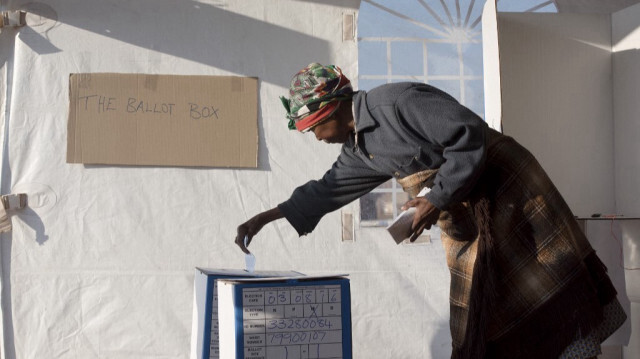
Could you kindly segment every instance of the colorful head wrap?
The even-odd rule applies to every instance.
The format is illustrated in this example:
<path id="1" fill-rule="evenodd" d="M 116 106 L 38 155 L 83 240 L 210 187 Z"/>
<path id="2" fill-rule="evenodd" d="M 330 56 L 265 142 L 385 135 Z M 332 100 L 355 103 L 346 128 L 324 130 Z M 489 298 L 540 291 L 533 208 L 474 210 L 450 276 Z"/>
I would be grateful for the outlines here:
<path id="1" fill-rule="evenodd" d="M 343 75 L 339 67 L 332 65 L 324 66 L 318 63 L 312 63 L 294 75 L 291 81 L 289 93 L 290 99 L 283 96 L 279 97 L 287 111 L 288 126 L 291 130 L 296 129 L 301 132 L 307 131 L 332 115 L 338 109 L 340 101 L 350 99 L 353 93 L 352 87 L 348 78 Z"/>

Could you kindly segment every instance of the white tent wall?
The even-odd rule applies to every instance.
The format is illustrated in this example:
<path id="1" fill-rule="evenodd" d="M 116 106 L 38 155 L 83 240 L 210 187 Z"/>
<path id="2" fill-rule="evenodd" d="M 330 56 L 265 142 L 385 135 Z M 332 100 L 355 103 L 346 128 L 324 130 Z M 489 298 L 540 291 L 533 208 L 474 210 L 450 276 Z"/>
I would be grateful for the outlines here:
<path id="1" fill-rule="evenodd" d="M 3 358 L 185 358 L 189 357 L 194 267 L 243 268 L 244 256 L 233 242 L 237 225 L 288 198 L 294 188 L 308 180 L 321 177 L 339 153 L 339 146 L 318 143 L 313 136 L 288 131 L 278 96 L 285 94 L 292 74 L 312 61 L 338 64 L 353 81 L 357 78 L 357 43 L 342 40 L 343 14 L 357 14 L 360 1 L 210 0 L 65 1 L 52 0 L 45 3 L 2 1 L 3 9 L 26 8 L 28 25 L 12 33 L 0 33 L 0 64 L 10 97 L 5 117 L 2 192 L 21 191 L 30 193 L 30 207 L 13 217 L 13 233 L 2 235 L 2 260 Z M 97 166 L 64 163 L 66 154 L 69 73 L 94 72 L 256 76 L 259 80 L 259 150 L 258 169 Z M 250 246 L 257 259 L 257 269 L 294 270 L 311 274 L 319 272 L 349 273 L 351 278 L 354 358 L 443 358 L 451 355 L 448 325 L 448 273 L 440 241 L 419 245 L 396 246 L 382 229 L 357 229 L 354 242 L 341 242 L 341 217 L 338 211 L 325 217 L 313 233 L 300 239 L 285 219 L 266 226 Z M 347 208 L 357 214 L 356 203 Z"/>
<path id="2" fill-rule="evenodd" d="M 640 217 L 640 188 L 637 181 L 640 176 L 640 123 L 640 103 L 637 98 L 640 91 L 640 74 L 638 70 L 640 62 L 640 3 L 612 14 L 612 43 L 614 123 L 614 137 L 616 208 L 617 212 L 629 216 Z M 630 318 L 633 332 L 629 344 L 624 350 L 624 358 L 640 358 L 640 304 L 640 221 L 633 221 L 622 228 L 622 240 L 624 244 L 624 261 L 627 290 L 631 304 Z"/>

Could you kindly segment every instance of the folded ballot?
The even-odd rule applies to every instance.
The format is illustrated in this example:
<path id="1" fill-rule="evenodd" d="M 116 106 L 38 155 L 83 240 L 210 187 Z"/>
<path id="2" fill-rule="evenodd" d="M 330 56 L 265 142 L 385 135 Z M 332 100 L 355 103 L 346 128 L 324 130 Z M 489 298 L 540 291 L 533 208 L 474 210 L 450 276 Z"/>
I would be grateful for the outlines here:
<path id="1" fill-rule="evenodd" d="M 396 243 L 399 244 L 410 237 L 413 232 L 411 228 L 416 210 L 414 207 L 411 207 L 405 211 L 401 212 L 390 225 L 386 228 Z M 429 188 L 425 187 L 420 191 L 416 197 L 422 197 L 429 192 Z"/>
<path id="2" fill-rule="evenodd" d="M 400 213 L 396 219 L 386 228 L 396 243 L 399 244 L 405 240 L 410 237 L 413 232 L 411 228 L 416 210 L 413 206 L 407 210 Z"/>

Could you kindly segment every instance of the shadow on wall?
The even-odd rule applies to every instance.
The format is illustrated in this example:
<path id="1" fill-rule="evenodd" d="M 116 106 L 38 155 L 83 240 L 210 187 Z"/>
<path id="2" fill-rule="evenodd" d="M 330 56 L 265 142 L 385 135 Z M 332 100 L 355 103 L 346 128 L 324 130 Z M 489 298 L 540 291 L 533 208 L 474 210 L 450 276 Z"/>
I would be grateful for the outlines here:
<path id="1" fill-rule="evenodd" d="M 430 358 L 435 359 L 448 359 L 451 357 L 452 349 L 452 341 L 448 325 L 448 321 L 445 325 L 440 327 L 433 337 L 430 346 Z"/>
<path id="2" fill-rule="evenodd" d="M 193 61 L 245 76 L 257 76 L 263 81 L 287 88 L 293 68 L 304 66 L 316 54 L 329 54 L 331 49 L 327 41 L 277 25 L 225 10 L 226 2 L 220 1 L 220 7 L 189 0 L 160 1 L 154 0 L 138 0 L 133 2 L 111 1 L 73 1 L 38 3 L 29 3 L 18 7 L 27 11 L 32 19 L 43 18 L 56 20 L 61 23 L 128 43 L 139 47 Z M 31 49 L 39 54 L 53 53 L 66 44 L 52 43 L 47 35 L 46 25 L 39 25 L 21 34 L 21 38 Z M 98 43 L 95 50 L 100 51 Z"/>
<path id="3" fill-rule="evenodd" d="M 11 258 L 3 255 L 2 262 L 2 276 L 3 284 L 1 290 L 1 295 L 3 302 L 3 318 L 2 318 L 4 337 L 4 348 L 6 355 L 10 358 L 15 358 L 15 349 L 13 319 L 13 305 L 11 285 Z M 31 209 L 27 207 L 12 215 L 13 217 L 17 217 L 24 221 L 35 232 L 36 240 L 42 246 L 49 238 L 45 231 L 44 224 L 39 216 Z M 12 253 L 13 239 L 13 232 L 3 233 L 0 237 L 0 244 L 1 248 L 0 253 Z M 30 220 L 25 220 L 25 217 L 30 217 Z M 15 227 L 15 221 L 12 217 L 12 221 Z"/>

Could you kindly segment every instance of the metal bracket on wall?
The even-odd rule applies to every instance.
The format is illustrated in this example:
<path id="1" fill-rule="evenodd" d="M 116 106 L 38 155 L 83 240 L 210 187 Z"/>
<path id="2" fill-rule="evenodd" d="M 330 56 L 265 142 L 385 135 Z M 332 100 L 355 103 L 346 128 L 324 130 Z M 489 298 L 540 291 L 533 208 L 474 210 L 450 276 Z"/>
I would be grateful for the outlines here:
<path id="1" fill-rule="evenodd" d="M 343 16 L 343 34 L 342 41 L 355 41 L 356 35 L 356 18 L 354 13 L 344 13 Z"/>
<path id="2" fill-rule="evenodd" d="M 11 219 L 7 211 L 10 210 L 19 210 L 25 208 L 27 205 L 27 194 L 23 193 L 18 194 L 12 194 L 4 195 L 0 196 L 0 202 L 3 204 L 0 207 L 0 233 L 9 232 L 12 230 L 12 226 Z"/>
<path id="3" fill-rule="evenodd" d="M 18 194 L 14 194 L 4 195 L 0 196 L 0 199 L 5 210 L 9 210 L 24 209 L 27 205 L 27 194 L 23 193 Z"/>
<path id="4" fill-rule="evenodd" d="M 342 213 L 342 241 L 355 241 L 355 228 L 353 214 L 352 212 L 344 211 Z"/>
<path id="5" fill-rule="evenodd" d="M 26 25 L 26 11 L 2 11 L 0 18 L 0 28 L 7 27 L 21 27 Z"/>

